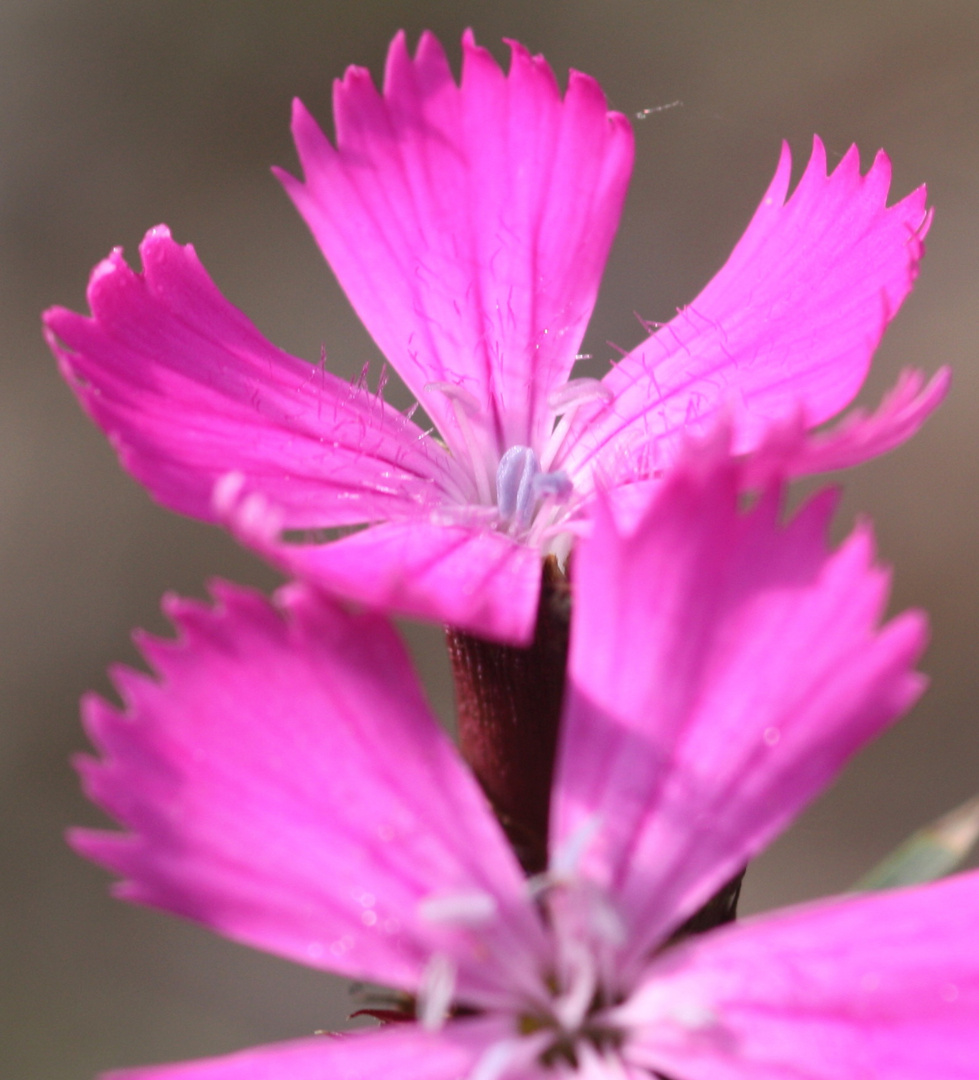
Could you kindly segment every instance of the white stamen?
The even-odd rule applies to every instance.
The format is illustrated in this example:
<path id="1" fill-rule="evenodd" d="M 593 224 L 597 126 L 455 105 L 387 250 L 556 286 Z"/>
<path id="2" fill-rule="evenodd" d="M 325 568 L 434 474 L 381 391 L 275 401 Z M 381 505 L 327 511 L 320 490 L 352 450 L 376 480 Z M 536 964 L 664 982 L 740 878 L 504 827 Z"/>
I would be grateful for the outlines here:
<path id="1" fill-rule="evenodd" d="M 595 962 L 590 949 L 580 942 L 569 940 L 564 943 L 561 974 L 567 988 L 562 995 L 554 999 L 552 1007 L 555 1018 L 565 1031 L 571 1032 L 578 1029 L 587 1014 L 597 987 L 597 974 Z"/>
<path id="2" fill-rule="evenodd" d="M 558 512 L 554 506 L 555 498 L 549 494 L 540 503 L 532 525 L 525 538 L 526 545 L 542 551 L 543 545 L 540 539 L 552 524 Z"/>
<path id="3" fill-rule="evenodd" d="M 473 394 L 461 387 L 451 383 L 431 382 L 424 387 L 425 392 L 436 391 L 443 393 L 449 400 L 468 453 L 479 500 L 484 504 L 492 504 L 492 495 L 486 468 L 478 447 L 470 419 L 479 416 L 481 409 L 480 403 Z"/>
<path id="4" fill-rule="evenodd" d="M 554 391 L 548 397 L 548 404 L 555 416 L 561 417 L 548 439 L 541 456 L 541 467 L 545 470 L 549 470 L 569 429 L 573 417 L 579 408 L 586 404 L 597 401 L 607 404 L 613 400 L 614 394 L 602 381 L 590 378 L 582 378 L 570 381 Z"/>
<path id="5" fill-rule="evenodd" d="M 550 1037 L 549 1033 L 542 1032 L 532 1036 L 500 1040 L 490 1046 L 477 1062 L 467 1080 L 498 1080 L 507 1073 L 513 1071 L 524 1071 L 545 1048 Z"/>
<path id="6" fill-rule="evenodd" d="M 550 393 L 547 399 L 548 406 L 556 416 L 572 411 L 587 402 L 597 400 L 610 401 L 614 395 L 612 391 L 600 380 L 592 378 L 579 378 L 567 382 Z"/>
<path id="7" fill-rule="evenodd" d="M 448 1016 L 454 994 L 456 981 L 456 968 L 451 959 L 443 954 L 435 954 L 431 958 L 422 975 L 418 992 L 416 1006 L 416 1016 L 421 1026 L 427 1030 L 434 1031 L 442 1027 Z"/>
<path id="8" fill-rule="evenodd" d="M 597 891 L 592 894 L 588 914 L 589 927 L 596 938 L 616 948 L 623 946 L 628 939 L 627 927 L 623 918 L 608 896 L 603 891 Z"/>
<path id="9" fill-rule="evenodd" d="M 538 509 L 533 526 L 527 538 L 527 544 L 540 550 L 544 554 L 554 554 L 562 568 L 566 565 L 573 537 L 588 534 L 589 524 L 577 515 L 585 498 L 572 486 L 570 493 L 559 502 L 552 496 L 545 497 Z M 545 475 L 566 476 L 563 472 Z"/>
<path id="10" fill-rule="evenodd" d="M 497 910 L 496 901 L 490 894 L 476 890 L 469 892 L 427 897 L 417 906 L 420 917 L 429 922 L 455 924 L 466 926 L 479 926 L 493 918 Z"/>
<path id="11" fill-rule="evenodd" d="M 602 819 L 601 815 L 595 814 L 584 818 L 574 830 L 555 850 L 550 862 L 549 875 L 552 879 L 567 881 L 576 876 L 584 854 L 600 827 Z"/>
<path id="12" fill-rule="evenodd" d="M 456 384 L 445 382 L 432 382 L 425 385 L 424 392 L 436 391 L 441 393 L 452 402 L 461 404 L 468 416 L 473 417 L 478 416 L 481 410 L 480 402 L 471 392 Z"/>
<path id="13" fill-rule="evenodd" d="M 622 1060 L 618 1053 L 600 1053 L 586 1042 L 581 1042 L 577 1048 L 579 1065 L 576 1075 L 580 1080 L 628 1080 L 629 1074 L 626 1070 Z"/>
<path id="14" fill-rule="evenodd" d="M 517 1048 L 517 1040 L 507 1040 L 494 1043 L 480 1058 L 470 1075 L 469 1080 L 498 1080 L 509 1068 L 514 1059 Z"/>

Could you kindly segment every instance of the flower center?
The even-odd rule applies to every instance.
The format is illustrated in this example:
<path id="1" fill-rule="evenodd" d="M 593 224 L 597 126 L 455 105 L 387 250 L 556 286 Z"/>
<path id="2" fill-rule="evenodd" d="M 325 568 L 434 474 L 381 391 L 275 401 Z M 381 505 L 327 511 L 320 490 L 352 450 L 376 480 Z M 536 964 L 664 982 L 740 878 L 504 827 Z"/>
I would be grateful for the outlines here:
<path id="1" fill-rule="evenodd" d="M 531 1007 L 518 1016 L 520 1034 L 541 1040 L 537 1061 L 544 1067 L 582 1066 L 582 1055 L 596 1054 L 602 1057 L 621 1048 L 625 1034 L 611 1018 L 611 1011 L 621 1004 L 629 992 L 621 979 L 621 950 L 626 940 L 626 929 L 614 905 L 599 888 L 555 877 L 553 872 L 530 880 L 543 916 L 550 927 L 554 950 L 551 970 L 544 979 L 548 1000 L 545 1007 Z"/>
<path id="2" fill-rule="evenodd" d="M 517 960 L 511 979 L 506 973 L 504 997 L 495 1007 L 514 1021 L 513 1035 L 490 1046 L 468 1080 L 507 1080 L 537 1069 L 591 1072 L 596 1060 L 610 1061 L 622 1050 L 628 1033 L 618 1014 L 634 989 L 635 973 L 627 962 L 628 929 L 612 899 L 598 886 L 575 876 L 573 862 L 586 836 L 555 859 L 551 869 L 527 879 L 527 899 L 536 907 L 551 943 L 535 974 L 529 971 Z M 424 970 L 415 1005 L 415 1016 L 421 1025 L 434 1031 L 452 1017 L 482 1012 L 481 1007 L 470 1007 L 456 996 L 456 966 L 450 952 L 434 954 Z M 429 896 L 421 902 L 419 913 L 424 920 L 475 935 L 498 914 L 493 898 L 478 891 Z M 504 974 L 512 958 L 499 957 Z"/>
<path id="3" fill-rule="evenodd" d="M 519 1016 L 518 1029 L 521 1036 L 532 1037 L 539 1034 L 548 1037 L 537 1058 L 541 1066 L 548 1068 L 567 1066 L 577 1069 L 581 1064 L 581 1053 L 586 1046 L 601 1056 L 619 1050 L 624 1040 L 624 1032 L 605 1019 L 604 1012 L 616 1002 L 606 1002 L 596 993 L 586 1014 L 574 1029 L 566 1029 L 554 1015 L 545 1017 L 530 1013 Z"/>
<path id="4" fill-rule="evenodd" d="M 497 463 L 498 436 L 487 424 L 484 410 L 475 396 L 461 386 L 446 382 L 433 382 L 424 386 L 426 391 L 440 393 L 449 401 L 459 437 L 448 441 L 453 453 L 462 462 L 468 461 L 468 472 L 474 488 L 475 505 L 480 508 L 496 508 L 498 527 L 519 541 L 549 550 L 560 556 L 561 550 L 554 538 L 563 532 L 563 525 L 573 504 L 574 485 L 565 470 L 543 470 L 536 450 L 526 445 L 509 446 Z M 555 398 L 553 419 L 562 414 L 564 424 L 581 404 L 604 395 L 603 388 L 594 389 L 594 380 L 578 380 L 565 386 Z M 547 462 L 553 458 L 558 432 L 555 428 L 544 450 Z M 496 491 L 492 491 L 494 466 Z"/>
<path id="5" fill-rule="evenodd" d="M 497 468 L 496 481 L 497 506 L 501 520 L 511 533 L 526 534 L 540 511 L 544 515 L 554 504 L 566 501 L 573 491 L 572 483 L 563 471 L 548 473 L 542 472 L 536 453 L 529 446 L 513 446 L 504 453 Z"/>

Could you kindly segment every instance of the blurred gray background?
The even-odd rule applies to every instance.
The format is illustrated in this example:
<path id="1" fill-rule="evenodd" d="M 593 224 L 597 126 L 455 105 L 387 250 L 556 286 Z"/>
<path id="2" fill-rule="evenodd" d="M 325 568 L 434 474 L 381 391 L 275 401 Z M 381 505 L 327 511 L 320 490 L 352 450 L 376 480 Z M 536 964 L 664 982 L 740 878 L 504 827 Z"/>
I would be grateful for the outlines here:
<path id="1" fill-rule="evenodd" d="M 874 403 L 904 364 L 955 366 L 953 396 L 913 444 L 848 476 L 841 528 L 860 511 L 876 519 L 882 556 L 896 567 L 894 606 L 923 605 L 933 616 L 933 642 L 926 664 L 934 685 L 912 716 L 855 762 L 838 784 L 749 874 L 746 907 L 753 910 L 841 889 L 913 827 L 979 790 L 977 482 L 976 426 L 979 415 L 979 3 L 963 2 L 556 0 L 417 2 L 267 0 L 3 0 L 0 12 L 0 634 L 0 1075 L 7 1080 L 69 1080 L 114 1066 L 211 1054 L 340 1024 L 349 1007 L 344 988 L 329 978 L 225 943 L 192 926 L 108 899 L 106 875 L 70 854 L 61 838 L 66 825 L 101 821 L 80 796 L 67 758 L 84 747 L 75 704 L 83 690 L 106 689 L 105 666 L 135 657 L 127 635 L 135 624 L 163 631 L 157 600 L 167 588 L 198 595 L 212 574 L 271 587 L 275 577 L 217 531 L 163 512 L 119 469 L 108 446 L 61 384 L 37 329 L 40 309 L 54 302 L 82 308 L 88 270 L 115 244 L 133 254 L 146 228 L 163 221 L 180 241 L 192 241 L 219 286 L 280 346 L 312 359 L 326 343 L 333 366 L 353 373 L 376 354 L 269 169 L 296 164 L 288 133 L 290 99 L 297 94 L 328 124 L 331 80 L 354 62 L 380 73 L 387 42 L 398 27 L 436 30 L 457 63 L 461 30 L 468 25 L 503 60 L 505 35 L 545 53 L 562 80 L 571 65 L 599 77 L 613 106 L 631 114 L 681 100 L 683 105 L 636 121 L 637 162 L 629 200 L 585 350 L 603 359 L 641 337 L 634 313 L 661 320 L 694 295 L 729 253 L 772 174 L 783 137 L 804 164 L 813 132 L 823 135 L 833 162 L 856 140 L 866 166 L 880 145 L 893 157 L 896 196 L 927 180 L 937 212 L 920 283 L 880 350 L 866 398 Z M 452 712 L 439 634 L 411 632 L 440 711 Z"/>

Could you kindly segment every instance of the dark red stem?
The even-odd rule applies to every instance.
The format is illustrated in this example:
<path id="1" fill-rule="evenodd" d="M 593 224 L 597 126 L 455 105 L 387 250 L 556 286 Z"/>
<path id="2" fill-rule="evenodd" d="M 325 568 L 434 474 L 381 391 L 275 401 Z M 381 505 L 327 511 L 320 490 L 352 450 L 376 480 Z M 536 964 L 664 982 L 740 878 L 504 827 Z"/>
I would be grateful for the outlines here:
<path id="1" fill-rule="evenodd" d="M 490 642 L 456 630 L 447 630 L 447 642 L 455 681 L 461 751 L 480 782 L 528 875 L 546 869 L 549 799 L 563 695 L 569 633 L 570 597 L 568 581 L 552 556 L 544 562 L 541 594 L 534 639 L 528 647 L 521 648 Z"/>

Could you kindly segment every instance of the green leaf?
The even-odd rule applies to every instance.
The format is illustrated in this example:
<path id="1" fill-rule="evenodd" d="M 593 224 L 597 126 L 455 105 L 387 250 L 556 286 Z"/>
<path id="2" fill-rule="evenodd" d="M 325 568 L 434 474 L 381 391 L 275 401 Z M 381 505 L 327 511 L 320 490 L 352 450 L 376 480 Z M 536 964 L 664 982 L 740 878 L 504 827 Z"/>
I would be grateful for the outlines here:
<path id="1" fill-rule="evenodd" d="M 914 833 L 875 867 L 856 882 L 852 891 L 876 891 L 927 882 L 949 874 L 963 862 L 979 839 L 979 797 L 974 797 L 940 818 Z"/>

